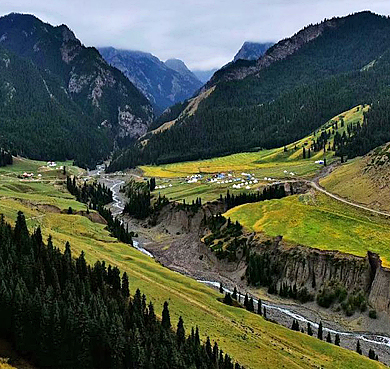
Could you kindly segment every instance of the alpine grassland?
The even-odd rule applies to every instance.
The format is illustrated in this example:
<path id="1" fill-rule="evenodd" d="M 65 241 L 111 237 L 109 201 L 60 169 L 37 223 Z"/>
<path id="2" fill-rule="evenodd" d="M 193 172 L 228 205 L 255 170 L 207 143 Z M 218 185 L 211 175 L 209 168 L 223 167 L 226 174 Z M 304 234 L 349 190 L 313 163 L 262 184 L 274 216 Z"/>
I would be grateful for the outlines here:
<path id="1" fill-rule="evenodd" d="M 261 232 L 273 237 L 280 235 L 287 241 L 311 247 L 327 250 L 335 250 L 364 257 L 368 250 L 378 253 L 386 266 L 390 266 L 390 252 L 388 246 L 390 242 L 390 234 L 388 230 L 390 225 L 389 219 L 343 203 L 333 199 L 322 193 L 313 192 L 305 194 L 291 196 L 278 200 L 272 200 L 249 204 L 245 204 L 231 209 L 224 214 L 225 217 L 230 217 L 232 221 L 239 221 L 243 226 L 252 231 Z"/>
<path id="2" fill-rule="evenodd" d="M 290 176 L 291 171 L 295 176 L 304 177 L 310 177 L 319 169 L 319 165 L 314 162 L 325 158 L 329 164 L 334 158 L 334 151 L 330 150 L 325 151 L 321 150 L 313 153 L 310 157 L 303 158 L 303 148 L 308 149 L 312 147 L 312 142 L 320 137 L 321 133 L 327 131 L 330 135 L 328 143 L 332 149 L 334 137 L 337 131 L 341 136 L 347 129 L 347 127 L 363 123 L 363 113 L 369 109 L 368 105 L 364 106 L 360 105 L 351 109 L 336 116 L 324 124 L 312 134 L 305 137 L 284 147 L 268 150 L 263 150 L 252 152 L 246 152 L 204 160 L 192 161 L 156 166 L 141 166 L 144 175 L 148 177 L 173 178 L 182 177 L 195 174 L 207 174 L 232 171 L 234 172 L 249 171 L 261 177 L 265 177 L 284 178 Z M 333 129 L 333 124 L 337 122 L 337 129 Z"/>
<path id="3" fill-rule="evenodd" d="M 88 262 L 93 263 L 100 259 L 114 266 L 118 266 L 122 272 L 128 272 L 131 294 L 138 288 L 154 302 L 156 312 L 161 313 L 163 301 L 168 301 L 173 325 L 177 324 L 179 316 L 183 317 L 187 330 L 193 326 L 198 326 L 203 340 L 209 335 L 212 341 L 218 341 L 219 347 L 247 368 L 310 368 L 314 366 L 328 368 L 383 368 L 382 364 L 347 350 L 265 320 L 260 316 L 242 309 L 225 305 L 217 300 L 221 296 L 219 292 L 178 273 L 169 270 L 129 245 L 119 242 L 109 234 L 104 224 L 94 222 L 85 216 L 66 213 L 67 208 L 85 209 L 85 204 L 79 203 L 66 192 L 63 178 L 60 170 L 53 170 L 47 181 L 27 181 L 16 176 L 28 168 L 36 173 L 47 170 L 44 163 L 16 160 L 14 166 L 2 168 L 0 174 L 0 213 L 4 214 L 7 221 L 14 222 L 18 211 L 24 211 L 30 231 L 39 225 L 45 238 L 52 235 L 54 245 L 61 248 L 69 241 L 73 255 L 78 255 L 84 250 Z M 71 171 L 79 171 L 74 166 Z"/>

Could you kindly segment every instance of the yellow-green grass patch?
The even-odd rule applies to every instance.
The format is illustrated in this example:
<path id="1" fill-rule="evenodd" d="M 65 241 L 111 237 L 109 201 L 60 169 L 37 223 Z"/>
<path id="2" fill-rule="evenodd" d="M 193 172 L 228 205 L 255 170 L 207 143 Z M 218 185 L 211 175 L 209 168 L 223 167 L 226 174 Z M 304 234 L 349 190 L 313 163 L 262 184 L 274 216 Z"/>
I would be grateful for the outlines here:
<path id="1" fill-rule="evenodd" d="M 161 312 L 163 301 L 168 300 L 173 324 L 177 325 L 179 315 L 183 317 L 187 333 L 191 326 L 198 326 L 204 340 L 207 336 L 217 341 L 222 349 L 248 368 L 311 368 L 315 366 L 327 368 L 381 368 L 383 365 L 355 353 L 266 321 L 261 317 L 242 309 L 227 306 L 216 300 L 221 296 L 217 291 L 166 268 L 130 246 L 119 242 L 110 235 L 103 225 L 92 222 L 83 216 L 44 212 L 44 208 L 38 210 L 28 202 L 22 202 L 6 195 L 0 202 L 0 213 L 5 213 L 7 220 L 13 220 L 18 210 L 24 211 L 27 218 L 43 214 L 44 216 L 35 218 L 34 223 L 29 223 L 30 229 L 39 224 L 45 237 L 51 234 L 55 245 L 63 248 L 66 241 L 70 241 L 73 253 L 77 255 L 84 251 L 88 262 L 93 263 L 100 259 L 118 267 L 129 275 L 131 292 L 139 288 L 153 301 L 157 312 Z M 60 196 L 59 201 L 76 201 L 62 198 L 63 193 L 54 188 L 47 197 L 48 204 L 53 196 Z M 44 195 L 39 188 L 35 188 L 42 201 Z M 0 177 L 0 187 L 4 178 Z"/>
<path id="2" fill-rule="evenodd" d="M 333 118 L 313 133 L 299 140 L 284 147 L 268 150 L 263 150 L 255 152 L 248 152 L 213 158 L 211 159 L 154 166 L 141 166 L 144 175 L 148 177 L 173 178 L 182 177 L 189 175 L 201 173 L 212 173 L 232 171 L 250 171 L 255 173 L 260 176 L 271 176 L 277 178 L 283 178 L 290 175 L 283 171 L 293 172 L 297 175 L 303 177 L 312 175 L 321 167 L 313 162 L 321 159 L 326 158 L 328 163 L 332 161 L 334 156 L 334 151 L 328 151 L 324 154 L 322 149 L 320 152 L 315 152 L 311 158 L 303 159 L 302 154 L 304 146 L 307 149 L 311 147 L 313 140 L 318 138 L 324 130 L 330 133 L 329 141 L 332 147 L 334 136 L 336 131 L 343 135 L 349 125 L 363 122 L 363 113 L 368 110 L 368 105 L 364 106 L 359 105 Z M 338 127 L 332 134 L 332 122 L 338 122 Z M 345 126 L 341 127 L 342 118 Z"/>
<path id="3" fill-rule="evenodd" d="M 270 236 L 282 235 L 287 241 L 326 250 L 336 250 L 360 256 L 365 256 L 368 250 L 378 253 L 384 259 L 384 264 L 390 266 L 390 234 L 389 230 L 390 220 L 385 218 L 353 207 L 333 199 L 321 193 L 291 196 L 278 200 L 274 200 L 242 205 L 230 210 L 224 214 L 234 221 L 238 220 L 241 224 L 251 230 L 265 233 Z"/>

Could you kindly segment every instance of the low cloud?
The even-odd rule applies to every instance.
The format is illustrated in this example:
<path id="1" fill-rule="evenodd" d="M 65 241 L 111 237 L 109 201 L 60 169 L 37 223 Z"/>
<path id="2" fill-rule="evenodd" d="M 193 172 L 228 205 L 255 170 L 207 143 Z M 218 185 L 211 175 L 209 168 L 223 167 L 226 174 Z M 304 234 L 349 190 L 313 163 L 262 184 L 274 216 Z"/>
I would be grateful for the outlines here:
<path id="1" fill-rule="evenodd" d="M 174 57 L 184 60 L 190 68 L 204 70 L 219 67 L 231 60 L 244 41 L 276 41 L 292 35 L 307 24 L 316 23 L 326 18 L 345 15 L 362 10 L 370 10 L 387 16 L 390 12 L 390 2 L 386 0 L 361 1 L 335 0 L 328 1 L 290 0 L 260 1 L 256 0 L 185 0 L 113 0 L 109 2 L 105 0 L 50 0 L 1 0 L 0 5 L 0 14 L 14 12 L 30 13 L 54 25 L 67 24 L 84 44 L 90 46 L 113 46 L 118 48 L 140 50 L 152 53 L 163 60 Z"/>

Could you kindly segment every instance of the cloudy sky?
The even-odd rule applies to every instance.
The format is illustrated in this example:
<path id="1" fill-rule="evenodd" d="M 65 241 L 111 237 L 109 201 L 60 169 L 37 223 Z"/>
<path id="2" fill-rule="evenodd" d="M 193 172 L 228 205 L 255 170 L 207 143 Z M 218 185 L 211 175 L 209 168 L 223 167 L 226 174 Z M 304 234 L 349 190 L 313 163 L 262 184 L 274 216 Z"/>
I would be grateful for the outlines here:
<path id="1" fill-rule="evenodd" d="M 107 46 L 151 52 L 163 60 L 174 57 L 184 60 L 190 68 L 203 70 L 219 67 L 231 60 L 244 41 L 276 41 L 292 35 L 307 24 L 316 23 L 326 18 L 346 15 L 355 11 L 370 10 L 382 14 L 390 15 L 390 0 L 373 0 L 369 1 L 357 0 L 254 0 L 0 0 L 0 14 L 6 14 L 13 12 L 33 13 L 41 19 L 54 25 L 66 23 L 86 46 Z"/>

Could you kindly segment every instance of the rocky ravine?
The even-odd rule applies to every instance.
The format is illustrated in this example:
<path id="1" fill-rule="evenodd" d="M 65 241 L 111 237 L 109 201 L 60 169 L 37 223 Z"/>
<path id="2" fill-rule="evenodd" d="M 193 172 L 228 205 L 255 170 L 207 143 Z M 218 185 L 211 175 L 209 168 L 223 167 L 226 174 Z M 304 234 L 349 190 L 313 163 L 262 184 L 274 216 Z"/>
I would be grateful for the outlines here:
<path id="1" fill-rule="evenodd" d="M 273 262 L 283 266 L 278 275 L 274 276 L 279 284 L 284 282 L 300 284 L 307 287 L 312 291 L 312 279 L 315 274 L 317 292 L 326 283 L 336 278 L 349 289 L 364 289 L 369 302 L 378 312 L 378 319 L 369 319 L 367 313 L 363 316 L 357 313 L 348 318 L 341 312 L 321 308 L 314 302 L 304 304 L 270 295 L 263 289 L 258 289 L 248 286 L 245 277 L 246 263 L 242 255 L 238 254 L 238 260 L 234 262 L 218 260 L 213 252 L 199 240 L 208 232 L 201 224 L 204 217 L 224 211 L 222 204 L 216 202 L 206 204 L 196 212 L 189 211 L 170 203 L 160 212 L 155 226 L 150 226 L 147 221 L 138 221 L 126 216 L 119 215 L 138 236 L 135 247 L 151 254 L 162 265 L 217 288 L 221 282 L 227 291 L 231 291 L 235 285 L 241 293 L 249 292 L 257 305 L 257 296 L 261 297 L 263 304 L 267 309 L 268 318 L 290 328 L 294 319 L 298 320 L 303 329 L 310 322 L 315 333 L 319 322 L 323 321 L 325 336 L 329 330 L 334 340 L 334 334 L 339 333 L 342 346 L 355 351 L 357 338 L 359 339 L 365 353 L 372 347 L 378 354 L 381 362 L 390 362 L 390 312 L 389 308 L 390 296 L 390 271 L 382 267 L 380 259 L 376 254 L 369 254 L 364 258 L 332 251 L 325 251 L 299 246 L 293 247 L 277 237 L 273 242 L 265 243 L 261 236 L 250 234 L 247 241 L 257 253 L 269 253 Z M 117 193 L 122 179 L 106 179 L 101 180 L 114 190 L 116 202 L 111 205 L 115 213 L 119 213 L 119 209 L 125 200 L 122 194 Z M 302 185 L 301 191 L 306 187 Z"/>

